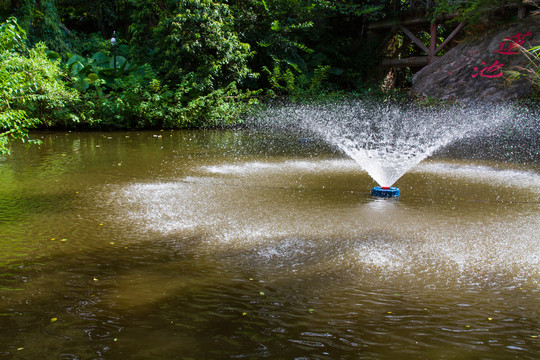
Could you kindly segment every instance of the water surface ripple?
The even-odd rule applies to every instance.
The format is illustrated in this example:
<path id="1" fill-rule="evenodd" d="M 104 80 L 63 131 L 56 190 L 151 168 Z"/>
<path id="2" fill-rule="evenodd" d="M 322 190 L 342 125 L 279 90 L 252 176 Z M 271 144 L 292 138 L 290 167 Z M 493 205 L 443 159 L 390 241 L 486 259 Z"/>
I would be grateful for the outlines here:
<path id="1" fill-rule="evenodd" d="M 446 154 L 426 160 L 397 180 L 403 195 L 398 199 L 375 199 L 368 194 L 375 181 L 355 162 L 316 140 L 305 142 L 286 132 L 260 132 L 250 128 L 241 130 L 216 130 L 113 133 L 36 133 L 45 141 L 40 148 L 13 148 L 13 157 L 0 159 L 0 270 L 0 359 L 150 359 L 221 358 L 376 359 L 536 359 L 540 351 L 539 329 L 540 261 L 540 169 L 537 162 L 499 161 Z"/>

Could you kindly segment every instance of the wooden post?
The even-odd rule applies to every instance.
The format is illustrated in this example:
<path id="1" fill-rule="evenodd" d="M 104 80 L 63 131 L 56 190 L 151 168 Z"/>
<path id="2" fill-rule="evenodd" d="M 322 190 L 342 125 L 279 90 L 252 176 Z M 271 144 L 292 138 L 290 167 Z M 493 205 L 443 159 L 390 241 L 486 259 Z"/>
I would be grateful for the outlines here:
<path id="1" fill-rule="evenodd" d="M 428 57 L 428 63 L 431 63 L 435 55 L 436 48 L 437 42 L 437 23 L 438 22 L 434 21 L 431 23 L 430 34 L 430 45 Z"/>

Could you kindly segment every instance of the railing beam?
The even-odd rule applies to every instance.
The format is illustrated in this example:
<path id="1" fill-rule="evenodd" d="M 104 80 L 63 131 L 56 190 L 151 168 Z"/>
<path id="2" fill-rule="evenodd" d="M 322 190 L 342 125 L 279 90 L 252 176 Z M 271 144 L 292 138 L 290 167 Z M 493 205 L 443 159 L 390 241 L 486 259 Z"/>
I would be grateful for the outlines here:
<path id="1" fill-rule="evenodd" d="M 442 51 L 445 46 L 454 38 L 465 25 L 465 23 L 460 23 L 453 31 L 437 48 L 434 53 L 434 55 L 436 55 L 441 51 Z"/>
<path id="2" fill-rule="evenodd" d="M 430 30 L 430 46 L 428 56 L 428 62 L 431 63 L 435 55 L 437 38 L 437 22 L 435 21 L 431 23 Z"/>
<path id="3" fill-rule="evenodd" d="M 430 54 L 430 50 L 424 45 L 422 41 L 418 39 L 415 35 L 404 26 L 403 25 L 399 25 L 399 28 L 423 51 L 427 54 L 429 55 Z"/>

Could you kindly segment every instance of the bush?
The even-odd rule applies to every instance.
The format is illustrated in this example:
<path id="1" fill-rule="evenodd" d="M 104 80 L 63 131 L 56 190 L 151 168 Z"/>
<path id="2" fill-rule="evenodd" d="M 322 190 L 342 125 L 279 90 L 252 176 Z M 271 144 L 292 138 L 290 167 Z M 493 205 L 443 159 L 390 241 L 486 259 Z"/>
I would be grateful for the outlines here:
<path id="1" fill-rule="evenodd" d="M 15 140 L 26 141 L 29 129 L 41 125 L 53 125 L 61 121 L 71 121 L 75 119 L 67 112 L 67 105 L 77 100 L 77 94 L 66 86 L 61 79 L 64 75 L 57 60 L 50 59 L 57 57 L 55 53 L 47 54 L 47 47 L 42 43 L 38 43 L 35 47 L 29 48 L 26 44 L 26 33 L 18 26 L 16 18 L 10 18 L 0 26 L 0 93 L 3 100 L 0 104 L 0 153 L 9 153 L 9 142 Z"/>

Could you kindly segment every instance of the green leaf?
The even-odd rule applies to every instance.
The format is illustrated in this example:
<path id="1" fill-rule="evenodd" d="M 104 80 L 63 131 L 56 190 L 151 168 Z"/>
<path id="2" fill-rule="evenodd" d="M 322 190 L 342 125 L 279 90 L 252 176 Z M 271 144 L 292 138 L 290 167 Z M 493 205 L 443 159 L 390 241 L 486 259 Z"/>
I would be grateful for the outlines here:
<path id="1" fill-rule="evenodd" d="M 51 60 L 56 60 L 61 59 L 61 55 L 58 53 L 54 51 L 50 51 L 47 53 L 47 57 Z"/>
<path id="2" fill-rule="evenodd" d="M 96 66 L 101 67 L 106 67 L 110 61 L 111 58 L 102 52 L 101 51 L 97 51 L 92 57 L 92 58 L 95 62 Z"/>
<path id="3" fill-rule="evenodd" d="M 77 63 L 77 62 L 82 64 L 83 62 L 87 62 L 85 58 L 79 55 L 72 55 L 68 60 L 66 63 L 66 66 L 67 64 L 68 68 L 72 68 L 70 66 L 75 63 Z"/>
<path id="4" fill-rule="evenodd" d="M 84 92 L 85 91 L 89 88 L 90 84 L 84 79 L 80 78 L 79 80 L 74 83 L 74 87 L 80 92 Z"/>
<path id="5" fill-rule="evenodd" d="M 92 83 L 93 83 L 99 80 L 99 76 L 95 73 L 90 73 L 87 78 L 88 78 L 89 82 Z"/>
<path id="6" fill-rule="evenodd" d="M 117 56 L 116 59 L 116 67 L 117 69 L 122 67 L 125 63 L 127 63 L 127 59 L 122 56 Z M 110 68 L 114 68 L 114 58 L 115 57 L 111 58 L 109 62 L 109 66 Z M 127 67 L 128 64 L 126 64 Z"/>
<path id="7" fill-rule="evenodd" d="M 70 64 L 69 63 L 69 68 L 68 68 L 71 75 L 75 77 L 76 75 L 77 77 L 83 68 L 84 70 L 84 65 L 79 61 L 77 61 Z"/>

